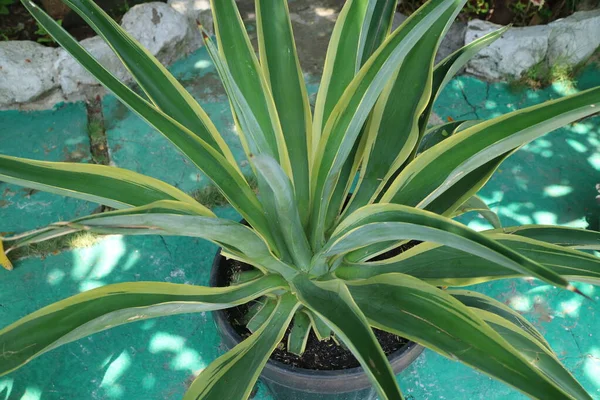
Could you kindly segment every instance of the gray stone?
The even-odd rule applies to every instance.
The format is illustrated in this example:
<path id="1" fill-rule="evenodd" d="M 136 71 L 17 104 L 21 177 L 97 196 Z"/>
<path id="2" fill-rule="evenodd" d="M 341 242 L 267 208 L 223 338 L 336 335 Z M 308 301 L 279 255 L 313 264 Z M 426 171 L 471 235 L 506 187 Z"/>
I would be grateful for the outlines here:
<path id="1" fill-rule="evenodd" d="M 437 53 L 435 62 L 437 63 L 464 46 L 465 44 L 465 35 L 467 28 L 467 23 L 457 20 L 450 26 L 448 31 L 444 37 L 441 43 Z"/>
<path id="2" fill-rule="evenodd" d="M 467 66 L 467 72 L 488 79 L 496 80 L 511 77 L 518 78 L 526 71 L 535 65 L 545 61 L 548 49 L 548 41 L 551 29 L 546 25 L 510 29 L 491 45 L 483 49 L 471 59 Z M 499 28 L 502 26 L 479 20 L 471 20 L 468 25 L 464 40 L 467 44 Z"/>
<path id="3" fill-rule="evenodd" d="M 168 64 L 201 46 L 202 42 L 200 31 L 189 22 L 188 18 L 165 3 L 152 2 L 133 6 L 123 17 L 121 25 L 125 29 L 164 64 Z"/>
<path id="4" fill-rule="evenodd" d="M 566 18 L 555 21 L 549 24 L 551 31 L 549 38 L 547 60 L 550 65 L 559 64 L 573 66 L 586 61 L 600 46 L 600 9 L 598 10 L 577 12 Z"/>
<path id="5" fill-rule="evenodd" d="M 210 4 L 210 0 L 168 0 L 167 4 L 171 6 L 175 10 L 186 17 L 193 26 L 201 25 L 209 34 L 213 34 L 213 19 Z"/>
<path id="6" fill-rule="evenodd" d="M 68 96 L 72 94 L 83 90 L 86 85 L 99 85 L 95 78 L 88 72 L 67 52 L 62 48 L 56 64 L 56 68 L 58 72 L 58 80 L 63 93 Z M 97 60 L 120 80 L 127 81 L 131 79 L 130 75 L 116 55 L 111 49 L 100 37 L 96 36 L 88 39 L 82 40 L 81 45 L 89 51 Z"/>
<path id="7" fill-rule="evenodd" d="M 455 51 L 464 46 L 465 42 L 465 33 L 467 29 L 467 24 L 461 21 L 456 20 L 450 27 L 439 46 L 438 52 L 436 55 L 435 62 L 437 63 L 442 60 Z M 392 28 L 394 30 L 400 26 L 408 17 L 400 12 L 396 12 L 393 19 Z"/>
<path id="8" fill-rule="evenodd" d="M 4 107 L 14 103 L 20 103 L 32 101 L 57 88 L 57 83 L 54 64 L 58 56 L 58 49 L 46 47 L 32 41 L 2 41 L 0 45 L 0 106 Z"/>

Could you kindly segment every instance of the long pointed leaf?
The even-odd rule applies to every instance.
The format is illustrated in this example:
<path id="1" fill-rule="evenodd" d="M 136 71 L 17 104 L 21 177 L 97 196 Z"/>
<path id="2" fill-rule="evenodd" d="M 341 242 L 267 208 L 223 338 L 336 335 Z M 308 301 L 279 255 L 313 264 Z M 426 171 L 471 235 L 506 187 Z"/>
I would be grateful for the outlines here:
<path id="1" fill-rule="evenodd" d="M 373 106 L 397 67 L 416 44 L 429 30 L 433 24 L 446 23 L 441 17 L 450 21 L 460 9 L 465 0 L 432 0 L 415 13 L 383 43 L 364 65 L 348 87 L 336 105 L 325 126 L 316 156 L 311 184 L 313 196 L 313 203 L 311 219 L 311 243 L 314 249 L 320 248 L 324 242 L 325 221 L 332 194 L 338 181 L 340 172 L 355 144 L 358 135 Z"/>
<path id="2" fill-rule="evenodd" d="M 236 166 L 232 165 L 218 152 L 200 138 L 147 102 L 116 78 L 96 61 L 79 43 L 35 4 L 28 0 L 21 0 L 28 10 L 46 31 L 96 78 L 101 83 L 110 90 L 127 106 L 166 137 L 185 155 L 212 180 L 230 202 L 242 215 L 245 219 L 272 243 L 268 228 L 266 219 L 256 196 Z"/>
<path id="3" fill-rule="evenodd" d="M 54 162 L 39 161 L 0 155 L 0 180 L 30 188 L 94 202 L 118 209 L 145 205 L 160 200 L 177 200 L 201 207 L 194 199 L 180 190 L 157 179 L 131 171 L 119 168 L 93 164 Z"/>
<path id="4" fill-rule="evenodd" d="M 542 344 L 538 339 L 511 322 L 506 320 L 495 314 L 484 310 L 476 309 L 474 312 L 516 349 L 547 377 L 569 394 L 576 399 L 592 400 L 593 399 L 565 367 L 561 363 L 556 354 Z"/>
<path id="5" fill-rule="evenodd" d="M 79 294 L 48 306 L 23 318 L 0 331 L 0 376 L 10 372 L 42 354 L 62 345 L 109 328 L 131 322 L 168 315 L 217 310 L 242 304 L 270 292 L 287 287 L 286 283 L 281 277 L 270 275 L 245 284 L 223 288 L 211 288 L 180 284 L 149 282 L 124 283 L 109 285 Z"/>
<path id="6" fill-rule="evenodd" d="M 214 361 L 198 376 L 184 396 L 184 400 L 244 400 L 248 398 L 263 368 L 273 351 L 281 341 L 290 322 L 299 304 L 293 295 L 287 294 L 279 298 L 277 305 L 267 321 L 254 334 Z"/>
<path id="7" fill-rule="evenodd" d="M 600 111 L 600 88 L 594 88 L 577 94 L 513 112 L 470 127 L 458 135 L 453 136 L 424 152 L 399 175 L 383 197 L 381 201 L 408 205 L 423 208 L 451 187 L 467 174 L 475 170 L 491 160 L 515 149 L 548 132 L 572 122 Z"/>
<path id="8" fill-rule="evenodd" d="M 264 74 L 269 84 L 278 113 L 291 164 L 296 197 L 301 215 L 303 224 L 307 225 L 310 198 L 309 165 L 311 157 L 309 151 L 312 147 L 312 119 L 308 96 L 294 41 L 287 0 L 256 0 L 256 6 L 257 26 L 261 65 Z"/>
<path id="9" fill-rule="evenodd" d="M 579 249 L 600 250 L 600 232 L 576 228 L 545 225 L 525 225 L 514 227 L 508 227 L 501 229 L 486 231 L 486 233 L 502 233 L 521 236 L 541 241 L 568 247 Z"/>
<path id="10" fill-rule="evenodd" d="M 288 151 L 285 142 L 275 104 L 267 82 L 251 44 L 236 4 L 234 0 L 211 0 L 211 8 L 214 20 L 214 27 L 219 47 L 219 51 L 228 68 L 235 83 L 261 129 L 262 134 L 270 149 L 269 153 L 277 160 L 289 176 L 293 179 Z M 238 112 L 234 109 L 234 113 Z"/>
<path id="11" fill-rule="evenodd" d="M 175 120 L 200 137 L 208 144 L 221 153 L 233 166 L 237 167 L 233 154 L 206 113 L 198 103 L 170 73 L 164 66 L 104 11 L 91 0 L 63 0 L 66 4 L 78 14 L 100 35 L 119 57 L 143 90 L 157 107 Z"/>
<path id="12" fill-rule="evenodd" d="M 299 275 L 291 282 L 301 303 L 321 317 L 352 352 L 360 363 L 379 393 L 381 399 L 390 400 L 403 398 L 389 363 L 365 317 L 352 298 L 348 289 L 341 280 L 333 280 L 321 282 L 309 280 L 305 275 Z"/>
<path id="13" fill-rule="evenodd" d="M 407 274 L 421 279 L 433 285 L 448 286 L 465 286 L 500 279 L 531 276 L 528 273 L 522 274 L 485 259 L 463 251 L 431 243 L 423 243 L 395 257 L 383 261 L 342 265 L 335 271 L 336 276 L 346 279 L 362 279 L 385 273 L 397 272 Z M 515 235 L 493 234 L 485 234 L 492 239 L 553 271 L 566 279 L 600 285 L 600 258 L 583 252 Z"/>
<path id="14" fill-rule="evenodd" d="M 417 240 L 440 243 L 481 257 L 515 271 L 537 277 L 549 283 L 574 291 L 576 290 L 568 281 L 553 271 L 508 248 L 487 236 L 472 230 L 463 225 L 432 213 L 404 206 L 392 204 L 376 204 L 363 207 L 351 215 L 341 223 L 324 249 L 320 257 L 324 257 L 341 255 L 368 245 L 374 243 L 396 240 Z"/>
<path id="15" fill-rule="evenodd" d="M 530 363 L 528 359 L 514 348 L 473 311 L 445 292 L 410 276 L 399 274 L 385 274 L 368 280 L 351 282 L 347 286 L 356 302 L 373 326 L 396 334 L 416 342 L 454 360 L 458 360 L 510 385 L 532 397 L 541 400 L 552 399 L 585 398 L 577 396 L 566 387 L 561 387 Z"/>

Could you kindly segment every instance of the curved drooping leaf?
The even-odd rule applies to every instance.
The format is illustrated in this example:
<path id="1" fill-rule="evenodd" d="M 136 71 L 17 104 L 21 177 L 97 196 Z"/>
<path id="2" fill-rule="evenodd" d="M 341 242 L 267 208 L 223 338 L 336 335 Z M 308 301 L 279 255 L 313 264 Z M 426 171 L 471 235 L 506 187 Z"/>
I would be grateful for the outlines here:
<path id="1" fill-rule="evenodd" d="M 254 230 L 239 223 L 214 217 L 211 213 L 207 216 L 190 215 L 184 211 L 178 203 L 158 202 L 148 206 L 97 214 L 68 222 L 62 222 L 51 225 L 41 234 L 50 235 L 55 229 L 55 235 L 66 234 L 82 230 L 93 233 L 102 234 L 186 236 L 203 238 L 222 246 L 227 256 L 250 264 L 263 271 L 272 271 L 288 277 L 295 275 L 298 271 L 293 267 L 281 261 L 274 256 L 265 242 Z M 34 231 L 30 237 L 23 237 L 17 240 L 26 241 L 39 241 L 39 234 Z M 65 227 L 71 231 L 64 231 Z"/>
<path id="2" fill-rule="evenodd" d="M 498 301 L 488 296 L 473 291 L 465 290 L 448 290 L 447 292 L 466 306 L 495 314 L 507 321 L 512 323 L 520 329 L 525 331 L 534 338 L 547 349 L 551 350 L 550 346 L 540 332 L 528 321 L 520 314 L 505 304 Z"/>
<path id="3" fill-rule="evenodd" d="M 296 266 L 300 269 L 308 271 L 312 255 L 312 251 L 303 228 L 295 197 L 293 188 L 289 179 L 281 168 L 274 159 L 264 155 L 255 157 L 251 161 L 260 175 L 268 185 L 273 195 L 275 216 L 287 248 Z"/>
<path id="4" fill-rule="evenodd" d="M 378 392 L 381 399 L 388 400 L 395 400 L 403 398 L 390 365 L 365 317 L 353 299 L 343 281 L 337 279 L 319 282 L 310 280 L 306 275 L 298 275 L 291 283 L 300 302 L 312 311 L 319 315 L 352 352 L 360 363 Z"/>
<path id="5" fill-rule="evenodd" d="M 336 276 L 345 279 L 362 279 L 382 274 L 395 272 L 407 274 L 423 280 L 433 285 L 444 286 L 465 286 L 494 280 L 529 276 L 504 267 L 480 257 L 450 247 L 432 243 L 423 243 L 395 257 L 382 261 L 341 265 L 335 272 Z M 492 234 L 485 235 L 507 247 L 539 263 L 548 269 L 570 280 L 600 285 L 600 258 L 583 252 L 515 235 Z"/>
<path id="6" fill-rule="evenodd" d="M 468 174 L 488 162 L 521 146 L 546 133 L 572 122 L 598 112 L 600 108 L 600 88 L 594 88 L 563 98 L 509 113 L 473 126 L 457 135 L 452 136 L 424 152 L 404 169 L 398 176 L 380 201 L 424 208 Z"/>
<path id="7" fill-rule="evenodd" d="M 502 233 L 521 236 L 545 242 L 567 247 L 571 247 L 577 249 L 600 250 L 600 232 L 576 228 L 558 226 L 542 225 L 524 225 L 520 226 L 486 231 L 486 233 Z"/>
<path id="8" fill-rule="evenodd" d="M 312 117 L 306 88 L 295 45 L 287 2 L 283 0 L 256 0 L 256 14 L 258 38 L 261 67 L 271 90 L 281 125 L 292 168 L 295 193 L 303 223 L 307 225 L 310 198 L 309 169 L 312 145 Z"/>
<path id="9" fill-rule="evenodd" d="M 7 253 L 12 250 L 23 246 L 48 240 L 54 238 L 74 233 L 82 229 L 79 224 L 85 224 L 86 221 L 103 218 L 116 215 L 131 215 L 152 213 L 159 214 L 170 214 L 211 217 L 216 218 L 215 214 L 210 210 L 198 204 L 196 206 L 177 201 L 164 200 L 152 203 L 144 206 L 86 216 L 69 222 L 58 222 L 43 228 L 12 236 L 3 237 L 3 240 L 10 242 L 10 246 L 7 250 Z"/>
<path id="10" fill-rule="evenodd" d="M 497 214 L 491 210 L 488 206 L 482 199 L 475 195 L 474 195 L 457 209 L 452 217 L 456 217 L 470 212 L 477 212 L 491 224 L 495 228 L 503 228 L 499 218 Z"/>
<path id="11" fill-rule="evenodd" d="M 260 127 L 260 132 L 269 147 L 269 154 L 278 161 L 287 174 L 293 179 L 289 156 L 275 104 L 265 76 L 262 71 L 238 10 L 235 0 L 211 0 L 211 9 L 213 16 L 214 29 L 219 47 L 219 52 L 229 70 L 241 97 L 246 103 L 248 112 Z M 238 111 L 234 107 L 233 112 L 239 118 Z"/>
<path id="12" fill-rule="evenodd" d="M 522 354 L 490 327 L 476 312 L 464 305 L 444 291 L 410 276 L 401 274 L 385 274 L 367 280 L 347 282 L 347 287 L 356 303 L 374 327 L 405 337 L 433 350 L 448 358 L 460 361 L 512 386 L 530 396 L 539 399 L 590 399 L 581 395 L 570 386 L 555 382 L 535 366 L 530 363 L 528 357 Z"/>
<path id="13" fill-rule="evenodd" d="M 285 280 L 277 275 L 269 275 L 245 284 L 221 288 L 212 288 L 180 284 L 149 282 L 124 283 L 109 285 L 81 293 L 43 308 L 0 330 L 0 376 L 10 372 L 42 354 L 62 345 L 109 328 L 131 322 L 163 316 L 222 309 L 242 304 L 267 293 L 288 287 Z"/>
<path id="14" fill-rule="evenodd" d="M 440 243 L 486 259 L 490 262 L 498 264 L 522 274 L 534 276 L 547 282 L 572 291 L 577 291 L 568 281 L 553 271 L 512 250 L 483 234 L 476 232 L 461 224 L 429 212 L 410 207 L 393 204 L 374 204 L 361 208 L 349 216 L 340 224 L 330 240 L 325 246 L 320 257 L 339 256 L 374 243 L 404 240 L 416 240 Z"/>
<path id="15" fill-rule="evenodd" d="M 592 400 L 592 398 L 581 385 L 561 363 L 557 356 L 552 350 L 548 348 L 536 338 L 513 323 L 493 313 L 479 309 L 475 309 L 474 312 L 509 343 L 535 367 L 562 389 L 576 399 Z"/>
<path id="16" fill-rule="evenodd" d="M 184 396 L 184 400 L 222 400 L 226 399 L 237 400 L 244 400 L 248 398 L 263 368 L 273 351 L 281 341 L 299 303 L 293 295 L 287 294 L 278 299 L 277 304 L 267 320 L 256 332 L 210 364 L 207 368 L 202 371 L 192 384 Z"/>
<path id="17" fill-rule="evenodd" d="M 5 253 L 3 242 L 0 238 L 0 266 L 9 271 L 13 269 L 13 266 L 11 262 L 7 257 Z"/>
<path id="18" fill-rule="evenodd" d="M 91 0 L 63 0 L 66 4 L 84 19 L 97 34 L 101 36 L 117 55 L 144 91 L 155 105 L 165 113 L 198 136 L 227 159 L 232 166 L 237 167 L 233 154 L 206 113 L 198 103 L 158 60 L 152 55 L 103 10 Z"/>
<path id="19" fill-rule="evenodd" d="M 269 243 L 274 243 L 268 229 L 268 225 L 261 206 L 256 196 L 236 166 L 232 164 L 220 153 L 199 137 L 155 107 L 146 101 L 117 79 L 101 65 L 72 37 L 34 3 L 29 0 L 22 0 L 23 4 L 45 30 L 103 85 L 114 93 L 117 98 L 149 124 L 155 128 L 168 139 L 186 156 L 213 181 L 234 208 L 238 210 L 249 224 L 255 228 L 266 238 Z"/>
<path id="20" fill-rule="evenodd" d="M 403 25 L 393 32 L 363 66 L 347 88 L 333 110 L 324 128 L 315 157 L 311 180 L 311 188 L 313 201 L 311 219 L 311 245 L 318 250 L 324 242 L 325 223 L 330 200 L 338 181 L 339 175 L 357 141 L 358 136 L 377 99 L 401 62 L 433 25 L 444 24 L 453 19 L 464 3 L 464 0 L 433 0 L 427 3 L 410 17 Z"/>
<path id="21" fill-rule="evenodd" d="M 463 66 L 477 53 L 482 49 L 490 45 L 511 27 L 506 26 L 483 36 L 455 51 L 439 63 L 435 68 L 433 73 L 432 88 L 431 96 L 428 104 L 424 111 L 420 121 L 420 125 L 421 137 L 425 133 L 426 127 L 435 103 L 439 95 L 446 85 Z"/>
<path id="22" fill-rule="evenodd" d="M 331 337 L 332 331 L 330 327 L 324 322 L 322 318 L 312 311 L 307 309 L 302 309 L 308 316 L 310 320 L 312 328 L 319 341 L 324 340 Z"/>
<path id="23" fill-rule="evenodd" d="M 98 203 L 118 209 L 130 207 L 142 206 L 160 200 L 176 200 L 201 207 L 193 198 L 180 190 L 157 179 L 121 168 L 93 164 L 39 161 L 0 155 L 0 180 L 34 189 Z"/>

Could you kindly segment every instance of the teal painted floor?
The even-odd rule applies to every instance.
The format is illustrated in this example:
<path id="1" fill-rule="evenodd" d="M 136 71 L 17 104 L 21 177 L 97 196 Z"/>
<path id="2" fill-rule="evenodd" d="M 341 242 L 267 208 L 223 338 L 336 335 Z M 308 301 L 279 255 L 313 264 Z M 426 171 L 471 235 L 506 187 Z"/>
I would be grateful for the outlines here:
<path id="1" fill-rule="evenodd" d="M 181 398 L 192 378 L 222 352 L 211 316 L 207 313 L 151 320 L 119 327 L 67 345 L 40 357 L 21 369 L 0 379 L 0 400 L 78 400 L 95 399 L 160 400 Z M 113 236 L 92 247 L 17 262 L 12 273 L 0 269 L 0 328 L 54 301 L 92 288 L 116 282 L 150 280 L 203 285 L 207 283 L 212 259 L 217 247 L 194 238 L 128 237 Z M 600 180 L 600 116 L 571 125 L 549 134 L 526 146 L 506 161 L 480 194 L 498 213 L 506 226 L 530 223 L 558 224 L 583 227 L 598 218 L 595 186 Z M 478 285 L 475 289 L 499 299 L 522 313 L 542 330 L 559 356 L 595 399 L 600 399 L 600 289 L 586 284 L 578 287 L 596 302 L 529 280 L 514 280 Z M 88 162 L 90 158 L 85 105 L 78 103 L 59 106 L 50 111 L 24 113 L 13 111 L 0 112 L 0 153 L 46 160 L 73 160 Z M 188 192 L 208 184 L 207 180 L 159 135 L 120 105 L 110 95 L 102 103 L 111 159 L 114 164 L 162 179 Z M 539 91 L 525 90 L 516 91 L 501 83 L 488 84 L 471 77 L 461 77 L 452 81 L 439 99 L 436 111 L 443 119 L 475 118 L 484 119 L 600 84 L 600 72 L 589 68 L 581 74 L 575 89 L 557 85 Z M 524 399 L 517 391 L 457 363 L 426 350 L 398 379 L 408 399 L 418 400 L 435 399 Z M 0 232 L 22 231 L 60 220 L 67 220 L 90 212 L 98 206 L 0 183 Z M 234 130 L 229 108 L 211 62 L 203 48 L 171 68 L 203 106 L 232 147 L 242 166 L 248 168 Z M 461 220 L 477 230 L 488 226 L 480 217 L 468 215 Z M 215 210 L 221 216 L 237 220 L 238 216 L 230 207 Z M 261 385 L 256 399 L 270 399 Z M 316 90 L 314 79 L 308 77 L 310 93 Z"/>

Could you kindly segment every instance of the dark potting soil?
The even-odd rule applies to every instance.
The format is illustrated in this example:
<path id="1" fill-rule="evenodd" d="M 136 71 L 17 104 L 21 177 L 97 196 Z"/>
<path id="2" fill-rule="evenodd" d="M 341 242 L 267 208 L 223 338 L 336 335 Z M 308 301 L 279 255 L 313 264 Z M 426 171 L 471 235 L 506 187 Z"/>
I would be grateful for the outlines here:
<path id="1" fill-rule="evenodd" d="M 359 362 L 348 349 L 331 339 L 320 341 L 312 331 L 309 336 L 305 352 L 300 356 L 287 352 L 287 339 L 290 331 L 289 327 L 283 339 L 271 356 L 273 360 L 299 368 L 317 370 L 340 370 L 358 367 Z M 220 266 L 222 271 L 217 282 L 218 286 L 228 286 L 235 275 L 241 272 L 252 270 L 253 266 L 234 260 L 228 260 L 222 257 Z M 243 338 L 250 336 L 250 332 L 243 323 L 251 304 L 246 304 L 225 310 L 226 317 L 237 333 Z M 408 340 L 390 333 L 374 329 L 374 333 L 386 355 L 390 355 L 408 343 Z"/>

